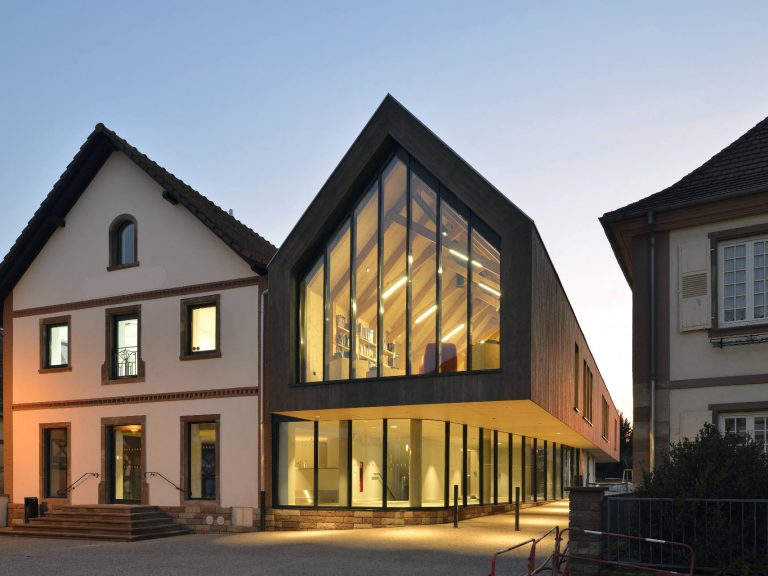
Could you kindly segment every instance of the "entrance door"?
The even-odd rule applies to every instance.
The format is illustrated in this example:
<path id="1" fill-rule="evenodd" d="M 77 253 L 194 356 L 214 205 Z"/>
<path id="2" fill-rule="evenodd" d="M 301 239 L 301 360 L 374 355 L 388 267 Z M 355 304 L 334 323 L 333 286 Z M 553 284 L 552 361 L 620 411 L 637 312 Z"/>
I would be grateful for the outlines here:
<path id="1" fill-rule="evenodd" d="M 110 502 L 115 503 L 140 504 L 142 500 L 143 469 L 142 462 L 143 428 L 138 423 L 110 427 L 108 436 L 110 452 L 109 457 L 110 468 L 109 475 Z"/>

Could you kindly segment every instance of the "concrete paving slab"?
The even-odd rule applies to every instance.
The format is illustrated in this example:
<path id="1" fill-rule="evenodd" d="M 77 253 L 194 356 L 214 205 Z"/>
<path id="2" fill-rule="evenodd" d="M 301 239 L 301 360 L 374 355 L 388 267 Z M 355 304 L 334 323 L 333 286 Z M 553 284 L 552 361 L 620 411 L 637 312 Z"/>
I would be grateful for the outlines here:
<path id="1" fill-rule="evenodd" d="M 514 532 L 514 514 L 498 515 L 463 521 L 458 529 L 446 525 L 334 531 L 248 533 L 228 535 L 191 535 L 134 543 L 123 543 L 44 539 L 0 535 L 0 575 L 27 576 L 73 575 L 82 576 L 177 576 L 212 575 L 216 576 L 301 575 L 323 576 L 422 575 L 440 574 L 489 575 L 491 555 L 496 551 L 542 533 L 553 526 L 568 526 L 568 501 L 562 501 L 523 510 L 521 514 L 521 532 Z M 504 563 L 504 574 L 518 574 L 524 571 L 527 552 L 520 551 Z M 548 553 L 552 547 L 545 547 L 541 552 Z"/>

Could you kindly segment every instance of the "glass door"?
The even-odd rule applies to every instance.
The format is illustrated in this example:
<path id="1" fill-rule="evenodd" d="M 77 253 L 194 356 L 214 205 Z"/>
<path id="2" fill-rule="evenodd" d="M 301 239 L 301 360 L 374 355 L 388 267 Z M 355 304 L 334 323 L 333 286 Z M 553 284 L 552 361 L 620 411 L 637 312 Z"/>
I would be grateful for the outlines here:
<path id="1" fill-rule="evenodd" d="M 111 469 L 109 473 L 110 499 L 111 503 L 141 504 L 142 499 L 143 470 L 142 463 L 143 437 L 142 426 L 137 424 L 131 424 L 111 427 L 109 431 L 109 461 Z"/>

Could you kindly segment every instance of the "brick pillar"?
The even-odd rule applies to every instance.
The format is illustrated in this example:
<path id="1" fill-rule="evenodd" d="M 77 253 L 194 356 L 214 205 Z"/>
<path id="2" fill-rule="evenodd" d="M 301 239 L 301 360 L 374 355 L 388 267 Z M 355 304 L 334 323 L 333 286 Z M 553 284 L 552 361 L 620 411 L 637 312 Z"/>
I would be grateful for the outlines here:
<path id="1" fill-rule="evenodd" d="M 570 497 L 569 512 L 569 543 L 569 551 L 574 554 L 599 558 L 602 551 L 601 538 L 591 535 L 587 535 L 576 529 L 601 531 L 603 528 L 605 492 L 606 488 L 600 487 L 570 487 L 569 492 Z M 575 562 L 571 566 L 571 572 L 574 576 L 598 574 L 600 565 Z"/>

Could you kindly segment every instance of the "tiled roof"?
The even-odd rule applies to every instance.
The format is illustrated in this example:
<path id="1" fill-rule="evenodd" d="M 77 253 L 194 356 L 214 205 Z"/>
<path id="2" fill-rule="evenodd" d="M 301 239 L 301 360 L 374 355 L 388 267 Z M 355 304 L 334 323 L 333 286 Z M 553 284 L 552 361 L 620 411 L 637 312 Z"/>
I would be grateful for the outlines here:
<path id="1" fill-rule="evenodd" d="M 276 247 L 248 227 L 142 153 L 123 139 L 100 123 L 94 129 L 40 206 L 0 264 L 0 300 L 10 292 L 58 226 L 62 225 L 67 214 L 112 152 L 121 151 L 163 188 L 163 196 L 171 202 L 181 204 L 186 208 L 244 260 L 257 273 L 264 274 L 267 270 L 267 265 L 276 251 Z"/>
<path id="2" fill-rule="evenodd" d="M 768 190 L 768 118 L 766 118 L 734 142 L 676 183 L 666 189 L 619 209 L 605 214 L 601 220 L 611 222 L 639 216 L 651 211 L 665 211 Z"/>

